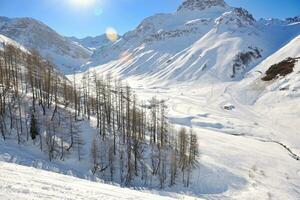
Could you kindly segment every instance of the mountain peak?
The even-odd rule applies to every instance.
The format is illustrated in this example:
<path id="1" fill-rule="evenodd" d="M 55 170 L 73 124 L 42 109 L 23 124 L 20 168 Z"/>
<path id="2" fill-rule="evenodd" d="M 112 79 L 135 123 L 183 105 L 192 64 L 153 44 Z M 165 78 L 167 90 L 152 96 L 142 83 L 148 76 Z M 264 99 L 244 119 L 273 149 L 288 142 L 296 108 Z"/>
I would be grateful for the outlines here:
<path id="1" fill-rule="evenodd" d="M 180 6 L 177 11 L 190 10 L 192 11 L 197 10 L 202 10 L 213 7 L 227 7 L 227 5 L 224 0 L 184 0 L 184 1 Z"/>
<path id="2" fill-rule="evenodd" d="M 225 12 L 223 15 L 216 19 L 216 23 L 220 25 L 221 24 L 229 25 L 230 24 L 239 27 L 248 26 L 252 26 L 254 25 L 256 21 L 252 15 L 246 10 L 242 8 L 234 8 L 234 9 L 228 12 Z"/>

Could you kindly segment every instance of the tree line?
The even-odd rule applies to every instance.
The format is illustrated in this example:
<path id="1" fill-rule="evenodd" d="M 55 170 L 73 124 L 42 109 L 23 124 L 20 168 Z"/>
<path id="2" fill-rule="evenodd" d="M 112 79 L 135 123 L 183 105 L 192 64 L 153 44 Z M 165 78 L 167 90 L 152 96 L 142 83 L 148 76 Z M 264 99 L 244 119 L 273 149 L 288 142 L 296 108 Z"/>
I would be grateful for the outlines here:
<path id="1" fill-rule="evenodd" d="M 0 130 L 3 140 L 14 138 L 20 143 L 32 142 L 48 155 L 50 161 L 54 159 L 66 159 L 69 154 L 76 152 L 79 161 L 81 159 L 84 142 L 79 124 L 83 120 L 95 120 L 98 133 L 93 139 L 90 152 L 91 172 L 104 180 L 119 183 L 126 186 L 134 185 L 141 182 L 145 185 L 152 185 L 161 187 L 172 186 L 179 183 L 188 187 L 191 182 L 193 170 L 197 167 L 199 154 L 197 137 L 192 131 L 181 127 L 179 131 L 168 122 L 167 113 L 168 109 L 165 101 L 154 97 L 148 101 L 139 101 L 131 88 L 118 79 L 114 79 L 111 75 L 102 76 L 94 72 L 89 71 L 84 74 L 80 82 L 74 79 L 70 81 L 58 71 L 53 64 L 45 60 L 35 51 L 25 52 L 14 46 L 7 44 L 3 44 L 3 49 L 0 53 Z"/>

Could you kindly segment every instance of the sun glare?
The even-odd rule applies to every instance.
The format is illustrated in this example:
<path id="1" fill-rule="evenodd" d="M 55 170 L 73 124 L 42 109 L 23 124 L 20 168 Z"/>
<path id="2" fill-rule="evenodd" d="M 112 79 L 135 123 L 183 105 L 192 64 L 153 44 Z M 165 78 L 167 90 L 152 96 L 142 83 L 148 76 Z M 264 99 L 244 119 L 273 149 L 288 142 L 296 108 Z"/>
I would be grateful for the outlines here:
<path id="1" fill-rule="evenodd" d="M 78 7 L 89 7 L 93 5 L 94 5 L 96 0 L 69 0 L 72 5 Z"/>
<path id="2" fill-rule="evenodd" d="M 118 35 L 117 31 L 113 28 L 112 27 L 108 27 L 106 30 L 106 35 L 107 39 L 108 39 L 113 42 L 117 40 L 118 39 Z"/>

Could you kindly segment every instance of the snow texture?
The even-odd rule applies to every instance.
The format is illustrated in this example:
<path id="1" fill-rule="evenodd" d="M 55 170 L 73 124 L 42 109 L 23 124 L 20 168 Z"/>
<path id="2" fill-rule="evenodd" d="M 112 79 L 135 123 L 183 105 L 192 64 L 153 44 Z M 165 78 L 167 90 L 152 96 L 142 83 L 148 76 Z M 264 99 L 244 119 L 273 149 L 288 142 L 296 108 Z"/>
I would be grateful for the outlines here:
<path id="1" fill-rule="evenodd" d="M 15 164 L 0 162 L 0 199 L 30 199 L 34 200 L 65 199 L 73 200 L 86 199 L 95 199 L 117 200 L 121 199 L 134 200 L 151 200 L 155 199 L 170 200 L 174 198 L 156 195 L 144 192 L 141 192 L 110 185 L 91 182 L 89 181 L 45 171 L 29 167 L 20 166 Z"/>

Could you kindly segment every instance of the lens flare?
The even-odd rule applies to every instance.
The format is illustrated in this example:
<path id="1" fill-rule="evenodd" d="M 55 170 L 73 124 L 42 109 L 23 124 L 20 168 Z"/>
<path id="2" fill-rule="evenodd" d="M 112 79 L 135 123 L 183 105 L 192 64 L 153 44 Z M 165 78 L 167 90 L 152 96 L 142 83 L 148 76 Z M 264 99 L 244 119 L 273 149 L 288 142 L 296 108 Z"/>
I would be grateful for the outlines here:
<path id="1" fill-rule="evenodd" d="M 94 10 L 94 15 L 97 16 L 101 16 L 103 13 L 102 7 L 101 9 L 100 7 L 95 9 Z"/>
<path id="2" fill-rule="evenodd" d="M 116 30 L 112 27 L 108 27 L 106 30 L 106 35 L 107 39 L 108 39 L 113 42 L 116 42 L 114 41 L 118 40 L 118 34 Z"/>

